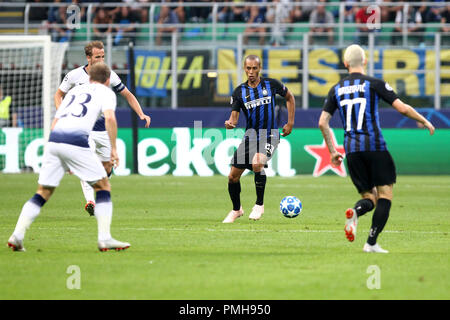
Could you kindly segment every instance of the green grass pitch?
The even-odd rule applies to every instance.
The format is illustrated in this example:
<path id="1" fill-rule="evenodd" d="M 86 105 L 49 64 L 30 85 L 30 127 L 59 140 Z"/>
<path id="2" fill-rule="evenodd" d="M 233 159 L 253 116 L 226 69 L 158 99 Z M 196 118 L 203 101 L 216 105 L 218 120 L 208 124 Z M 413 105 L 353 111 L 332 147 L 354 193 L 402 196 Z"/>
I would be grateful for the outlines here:
<path id="1" fill-rule="evenodd" d="M 27 252 L 13 252 L 5 245 L 14 228 L 22 206 L 35 192 L 37 180 L 36 174 L 0 175 L 0 192 L 2 203 L 0 210 L 0 239 L 3 243 L 0 252 L 0 299 L 156 299 L 245 300 L 360 299 L 450 299 L 449 236 L 450 176 L 399 176 L 394 189 L 394 199 L 389 220 L 378 241 L 390 254 L 370 254 L 362 252 L 371 222 L 372 212 L 360 219 L 357 237 L 353 244 L 347 241 L 343 231 L 345 209 L 355 203 L 359 197 L 349 178 L 297 176 L 293 178 L 270 177 L 266 186 L 265 213 L 260 221 L 249 221 L 248 217 L 255 200 L 253 176 L 243 176 L 241 199 L 246 214 L 233 224 L 221 224 L 230 208 L 226 177 L 145 177 L 136 175 L 112 178 L 112 197 L 114 205 L 112 234 L 116 239 L 131 242 L 131 248 L 122 252 L 99 252 L 97 248 L 97 226 L 95 218 L 83 211 L 84 201 L 78 178 L 66 175 L 50 201 L 43 208 L 40 215 L 28 231 L 24 242 Z M 303 201 L 303 212 L 295 219 L 285 219 L 279 211 L 279 202 L 285 195 L 295 195 Z M 73 274 L 69 266 L 79 267 L 80 289 L 69 289 L 67 285 Z"/>

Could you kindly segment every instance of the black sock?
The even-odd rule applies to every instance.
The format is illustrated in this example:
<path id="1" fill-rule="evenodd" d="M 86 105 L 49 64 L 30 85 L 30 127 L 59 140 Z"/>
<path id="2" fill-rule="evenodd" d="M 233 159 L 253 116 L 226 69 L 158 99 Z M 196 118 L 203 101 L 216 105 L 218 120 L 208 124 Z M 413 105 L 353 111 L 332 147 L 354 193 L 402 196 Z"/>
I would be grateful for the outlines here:
<path id="1" fill-rule="evenodd" d="M 369 199 L 361 199 L 355 204 L 354 208 L 358 217 L 359 217 L 370 211 L 374 208 L 374 203 Z"/>
<path id="2" fill-rule="evenodd" d="M 259 172 L 254 172 L 254 178 L 256 190 L 257 199 L 256 202 L 257 205 L 263 205 L 265 188 L 267 178 L 265 173 L 266 172 L 263 171 Z"/>
<path id="3" fill-rule="evenodd" d="M 367 242 L 370 245 L 375 245 L 377 240 L 378 235 L 381 233 L 388 219 L 391 205 L 391 201 L 387 199 L 381 198 L 377 201 L 376 208 L 372 218 L 372 224 Z"/>
<path id="4" fill-rule="evenodd" d="M 241 206 L 240 202 L 240 198 L 241 186 L 239 181 L 236 183 L 228 183 L 228 189 L 232 203 L 233 203 L 233 210 L 237 211 L 240 210 L 240 206 Z"/>

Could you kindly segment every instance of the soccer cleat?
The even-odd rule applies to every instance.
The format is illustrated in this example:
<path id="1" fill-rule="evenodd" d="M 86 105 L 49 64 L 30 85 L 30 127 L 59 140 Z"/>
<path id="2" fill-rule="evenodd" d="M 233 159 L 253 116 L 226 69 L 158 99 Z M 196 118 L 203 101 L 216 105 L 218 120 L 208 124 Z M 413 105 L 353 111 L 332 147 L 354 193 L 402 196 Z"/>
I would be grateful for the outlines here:
<path id="1" fill-rule="evenodd" d="M 357 216 L 356 211 L 352 208 L 350 208 L 346 210 L 346 222 L 344 230 L 345 230 L 345 234 L 347 238 L 351 243 L 355 240 L 357 228 Z"/>
<path id="2" fill-rule="evenodd" d="M 7 245 L 10 248 L 14 251 L 19 251 L 23 252 L 26 251 L 23 245 L 23 241 L 22 240 L 18 240 L 13 234 L 9 239 Z"/>
<path id="3" fill-rule="evenodd" d="M 232 223 L 238 218 L 242 216 L 243 216 L 244 212 L 241 205 L 239 212 L 234 210 L 230 211 L 226 218 L 223 221 L 223 223 Z"/>
<path id="4" fill-rule="evenodd" d="M 370 245 L 367 243 L 366 242 L 363 248 L 363 251 L 366 252 L 384 253 L 388 253 L 390 251 L 385 250 L 378 245 L 377 243 L 374 245 Z"/>
<path id="5" fill-rule="evenodd" d="M 253 221 L 259 220 L 264 212 L 264 205 L 256 205 L 256 203 L 252 209 L 252 212 L 250 213 L 249 218 L 251 220 L 255 220 Z"/>
<path id="6" fill-rule="evenodd" d="M 88 201 L 85 206 L 85 210 L 89 213 L 90 216 L 94 216 L 95 207 L 95 203 L 92 201 Z"/>
<path id="7" fill-rule="evenodd" d="M 98 241 L 98 247 L 100 251 L 104 252 L 105 251 L 112 250 L 121 251 L 119 250 L 124 250 L 130 247 L 130 244 L 125 242 L 121 242 L 112 238 L 107 240 L 102 241 Z"/>

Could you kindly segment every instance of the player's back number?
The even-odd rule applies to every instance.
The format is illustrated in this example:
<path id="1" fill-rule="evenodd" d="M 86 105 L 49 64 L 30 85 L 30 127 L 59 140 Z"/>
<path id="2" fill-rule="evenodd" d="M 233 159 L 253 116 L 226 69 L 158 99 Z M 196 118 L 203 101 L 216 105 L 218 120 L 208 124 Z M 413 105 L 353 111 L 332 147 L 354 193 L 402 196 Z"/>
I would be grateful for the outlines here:
<path id="1" fill-rule="evenodd" d="M 77 104 L 82 107 L 79 113 L 70 112 L 72 113 L 69 114 L 73 116 L 76 117 L 80 117 L 80 118 L 85 116 L 88 110 L 86 104 L 90 102 L 91 100 L 91 95 L 88 93 L 82 93 L 84 94 L 76 95 L 72 95 L 71 94 L 70 101 L 65 108 L 66 109 L 75 102 Z M 61 115 L 61 118 L 68 116 L 69 112 L 65 113 L 65 114 Z M 84 96 L 84 97 L 81 96 L 85 95 Z"/>
<path id="2" fill-rule="evenodd" d="M 359 110 L 357 120 L 357 126 L 356 130 L 361 130 L 362 128 L 366 106 L 367 100 L 366 102 L 366 98 L 355 98 L 353 99 L 345 99 L 340 101 L 340 106 L 342 107 L 347 106 L 346 115 L 346 131 L 351 131 L 352 121 L 352 114 L 353 106 L 359 104 Z"/>

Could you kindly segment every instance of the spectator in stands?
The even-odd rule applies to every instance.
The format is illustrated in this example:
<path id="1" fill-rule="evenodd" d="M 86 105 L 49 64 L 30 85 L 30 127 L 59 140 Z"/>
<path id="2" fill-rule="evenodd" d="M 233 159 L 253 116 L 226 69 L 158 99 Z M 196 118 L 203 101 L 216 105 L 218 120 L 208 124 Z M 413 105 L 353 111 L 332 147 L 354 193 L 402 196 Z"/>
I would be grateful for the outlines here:
<path id="1" fill-rule="evenodd" d="M 247 22 L 247 26 L 244 32 L 243 40 L 244 44 L 248 44 L 248 40 L 250 35 L 259 34 L 259 45 L 264 45 L 265 39 L 265 27 L 260 25 L 261 23 L 265 23 L 265 11 L 261 10 L 259 6 L 250 6 L 250 14 L 249 18 Z"/>
<path id="2" fill-rule="evenodd" d="M 294 6 L 290 13 L 291 17 L 290 18 L 292 23 L 301 22 L 309 22 L 311 12 L 315 9 L 316 5 L 316 3 L 321 2 L 326 2 L 326 0 L 296 0 L 293 2 L 305 2 L 305 4 L 297 5 Z"/>
<path id="3" fill-rule="evenodd" d="M 187 8 L 188 12 L 188 19 L 186 19 L 190 22 L 205 22 L 209 20 L 210 20 L 210 16 L 212 11 L 212 7 L 204 6 L 191 6 Z M 210 3 L 213 1 L 211 0 L 187 0 L 183 2 Z"/>
<path id="4" fill-rule="evenodd" d="M 33 23 L 45 21 L 48 19 L 48 12 L 49 8 L 45 6 L 41 6 L 37 7 L 38 6 L 33 6 L 29 12 L 29 19 L 30 23 Z M 45 3 L 48 1 L 44 0 L 28 0 L 25 2 L 32 4 L 38 4 Z"/>
<path id="5" fill-rule="evenodd" d="M 415 36 L 421 44 L 424 43 L 424 35 L 425 29 L 423 23 L 424 20 L 418 8 L 412 6 L 408 6 L 408 9 L 406 17 L 407 28 L 406 32 L 409 34 L 412 33 L 417 33 L 417 36 Z M 403 10 L 398 10 L 395 21 L 396 24 L 395 28 L 395 32 L 398 33 L 403 34 Z M 401 37 L 393 35 L 391 39 L 392 44 L 397 44 L 398 41 L 401 40 Z"/>
<path id="6" fill-rule="evenodd" d="M 219 6 L 217 20 L 222 23 L 239 22 L 246 22 L 248 18 L 248 13 L 245 7 L 244 6 L 240 6 L 237 4 L 244 1 L 242 0 L 226 0 L 222 2 L 230 3 L 232 2 L 236 4 L 237 5 L 220 7 Z"/>
<path id="7" fill-rule="evenodd" d="M 67 11 L 67 6 L 51 6 L 48 12 L 48 20 L 51 32 L 52 41 L 59 42 L 70 42 L 72 35 L 72 29 L 68 28 L 67 19 L 68 16 Z M 53 3 L 61 3 L 61 0 L 57 0 Z"/>
<path id="8" fill-rule="evenodd" d="M 442 13 L 445 9 L 446 8 L 441 5 L 442 6 L 430 6 L 422 5 L 419 10 L 420 11 L 422 16 L 425 20 L 424 22 L 427 23 L 437 23 L 441 22 L 442 17 Z"/>
<path id="9" fill-rule="evenodd" d="M 134 11 L 136 15 L 140 17 L 140 22 L 144 23 L 148 22 L 149 6 L 143 6 L 140 4 L 146 4 L 150 2 L 160 2 L 162 1 L 144 0 L 122 0 L 123 3 L 126 3 L 129 7 L 131 11 Z M 115 0 L 112 2 L 119 2 L 119 0 Z"/>
<path id="10" fill-rule="evenodd" d="M 119 45 L 121 41 L 125 39 L 133 43 L 135 43 L 137 29 L 135 24 L 140 22 L 140 17 L 137 12 L 130 9 L 130 7 L 122 6 L 114 18 L 114 24 L 120 24 L 120 27 L 113 27 L 113 31 L 115 32 L 114 45 Z"/>
<path id="11" fill-rule="evenodd" d="M 397 11 L 402 9 L 404 7 L 401 5 L 396 5 L 398 6 L 390 5 L 382 5 L 380 6 L 381 14 L 381 22 L 393 22 L 395 21 L 396 13 Z M 394 2 L 391 0 L 380 0 L 381 3 L 384 3 L 389 4 Z"/>
<path id="12" fill-rule="evenodd" d="M 330 24 L 334 24 L 334 18 L 331 12 L 327 11 L 323 3 L 319 3 L 316 7 L 316 9 L 311 12 L 310 17 L 310 33 L 317 33 L 320 35 L 317 37 L 322 37 L 323 34 L 326 33 L 328 37 L 328 43 L 329 45 L 333 44 L 333 38 L 334 34 L 333 32 L 333 28 Z M 310 35 L 310 43 L 313 44 L 313 39 L 318 36 Z"/>
<path id="13" fill-rule="evenodd" d="M 7 96 L 3 96 L 3 89 L 1 83 L 0 85 L 0 128 L 5 127 L 17 127 L 17 114 L 13 109 L 11 106 L 12 101 L 12 97 L 8 95 Z"/>
<path id="14" fill-rule="evenodd" d="M 368 34 L 369 32 L 373 32 L 374 29 L 370 28 L 369 27 L 367 23 L 369 19 L 369 18 L 375 13 L 369 10 L 368 11 L 368 6 L 367 2 L 371 1 L 369 0 L 361 0 L 362 4 L 361 8 L 356 12 L 355 19 L 355 23 L 360 24 L 357 28 L 358 32 L 356 38 L 356 42 L 361 45 L 367 45 L 368 43 Z"/>
<path id="15" fill-rule="evenodd" d="M 440 29 L 440 32 L 444 33 L 442 36 L 442 44 L 445 45 L 449 45 L 450 43 L 450 26 L 443 26 L 448 23 L 450 25 L 450 4 L 447 4 L 447 5 L 444 10 L 444 11 L 441 12 L 441 24 L 443 25 Z"/>
<path id="16" fill-rule="evenodd" d="M 112 32 L 113 28 L 112 26 L 113 20 L 111 16 L 109 14 L 104 7 L 99 7 L 97 10 L 93 19 L 93 28 L 94 36 L 96 40 L 104 40 L 105 37 Z M 97 26 L 97 24 L 102 24 L 106 26 Z"/>
<path id="17" fill-rule="evenodd" d="M 357 11 L 356 0 L 347 0 L 345 1 L 344 14 L 344 22 L 354 23 L 355 19 L 355 15 Z"/>
<path id="18" fill-rule="evenodd" d="M 89 0 L 65 0 L 65 2 L 71 2 L 71 5 L 75 5 L 79 7 L 80 9 L 80 22 L 86 22 L 86 11 L 87 7 L 81 5 L 81 3 L 90 2 Z"/>
<path id="19" fill-rule="evenodd" d="M 161 6 L 159 15 L 156 18 L 157 24 L 162 25 L 157 27 L 156 44 L 161 45 L 162 44 L 163 36 L 168 33 L 172 33 L 176 31 L 180 31 L 181 29 L 175 26 L 170 26 L 170 24 L 177 24 L 184 23 L 185 19 L 185 15 L 183 7 L 177 7 Z"/>
<path id="20" fill-rule="evenodd" d="M 292 6 L 289 0 L 274 0 L 273 5 L 269 5 L 266 14 L 266 18 L 267 22 L 275 24 L 272 28 L 272 32 L 270 41 L 272 45 L 276 46 L 285 44 L 284 33 L 286 32 L 287 28 L 278 24 L 289 23 L 291 22 L 291 16 L 290 14 Z"/>

